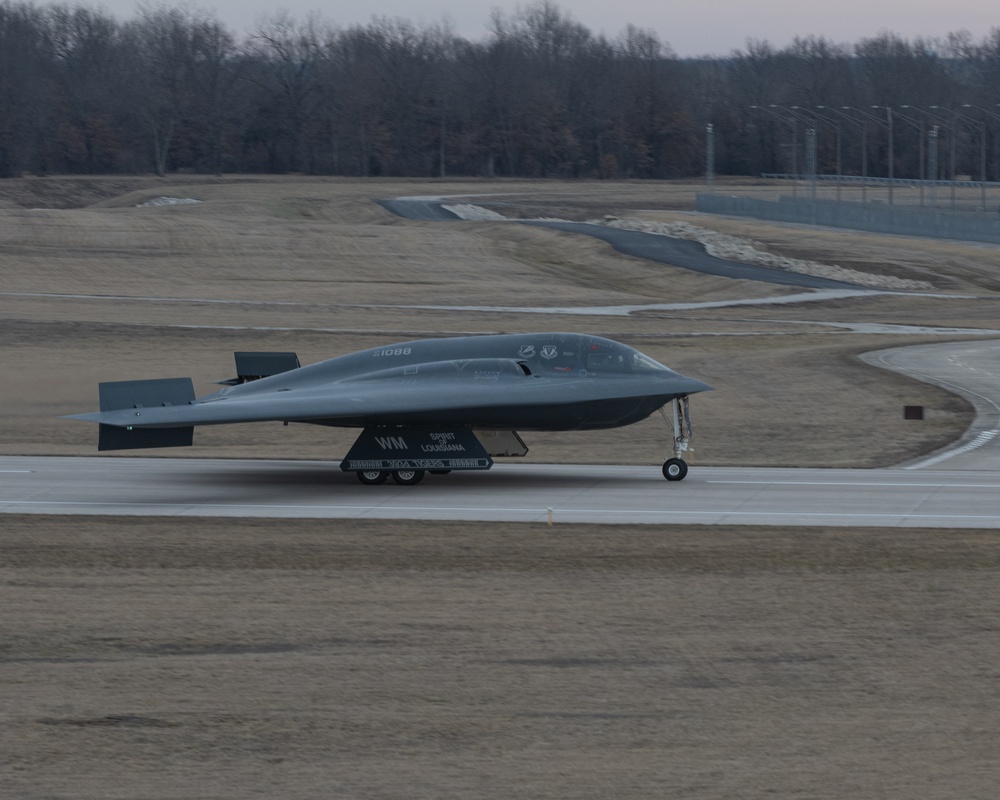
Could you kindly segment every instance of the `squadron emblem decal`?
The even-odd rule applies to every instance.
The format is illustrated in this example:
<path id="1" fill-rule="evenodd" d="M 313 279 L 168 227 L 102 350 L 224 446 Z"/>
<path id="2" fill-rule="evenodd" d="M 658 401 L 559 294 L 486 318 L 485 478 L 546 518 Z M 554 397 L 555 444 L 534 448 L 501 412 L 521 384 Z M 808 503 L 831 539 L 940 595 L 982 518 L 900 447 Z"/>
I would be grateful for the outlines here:
<path id="1" fill-rule="evenodd" d="M 547 360 L 555 359 L 558 355 L 558 348 L 554 345 L 545 345 L 540 352 L 541 357 Z"/>
<path id="2" fill-rule="evenodd" d="M 530 358 L 534 356 L 535 352 L 534 346 L 530 344 L 525 344 L 527 345 L 522 345 L 518 351 L 518 356 L 524 358 Z"/>

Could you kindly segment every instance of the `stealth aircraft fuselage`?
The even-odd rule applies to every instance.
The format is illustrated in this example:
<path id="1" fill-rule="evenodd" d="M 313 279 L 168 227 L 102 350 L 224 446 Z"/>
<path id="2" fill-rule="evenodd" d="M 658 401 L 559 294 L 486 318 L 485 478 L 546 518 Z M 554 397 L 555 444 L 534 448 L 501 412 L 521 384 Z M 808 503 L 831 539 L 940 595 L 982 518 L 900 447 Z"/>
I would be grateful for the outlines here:
<path id="1" fill-rule="evenodd" d="M 195 399 L 189 378 L 101 384 L 101 411 L 71 417 L 101 424 L 103 449 L 166 446 L 191 443 L 168 434 L 158 435 L 154 431 L 179 430 L 190 432 L 194 426 L 275 420 L 342 427 L 412 429 L 438 428 L 516 431 L 563 431 L 613 428 L 638 422 L 672 401 L 712 387 L 677 373 L 627 345 L 597 336 L 569 333 L 492 335 L 416 340 L 366 350 L 301 367 L 292 353 L 293 368 L 253 380 L 242 376 L 220 391 Z"/>

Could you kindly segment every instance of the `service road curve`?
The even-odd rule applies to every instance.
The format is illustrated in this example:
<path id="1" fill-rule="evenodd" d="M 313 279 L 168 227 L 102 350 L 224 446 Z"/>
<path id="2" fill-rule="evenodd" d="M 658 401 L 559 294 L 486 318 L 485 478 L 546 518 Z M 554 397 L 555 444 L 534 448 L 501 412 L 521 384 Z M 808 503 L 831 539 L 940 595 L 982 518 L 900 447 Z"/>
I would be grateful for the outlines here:
<path id="1" fill-rule="evenodd" d="M 671 237 L 580 222 L 553 220 L 518 220 L 517 223 L 547 228 L 594 237 L 600 239 L 622 254 L 716 276 L 819 289 L 865 289 L 853 284 L 820 277 L 724 259 L 709 255 L 701 243 Z M 445 197 L 420 196 L 379 200 L 380 205 L 398 216 L 415 221 L 439 221 L 458 220 L 457 215 L 443 207 Z"/>
<path id="2" fill-rule="evenodd" d="M 212 516 L 270 518 L 357 518 L 535 522 L 545 526 L 551 509 L 553 522 L 729 524 L 740 525 L 935 527 L 1000 528 L 1000 475 L 989 472 L 891 469 L 875 470 L 693 467 L 684 482 L 667 483 L 657 467 L 499 464 L 488 472 L 428 476 L 419 486 L 363 486 L 333 462 L 99 457 L 0 457 L 0 513 L 160 516 Z"/>

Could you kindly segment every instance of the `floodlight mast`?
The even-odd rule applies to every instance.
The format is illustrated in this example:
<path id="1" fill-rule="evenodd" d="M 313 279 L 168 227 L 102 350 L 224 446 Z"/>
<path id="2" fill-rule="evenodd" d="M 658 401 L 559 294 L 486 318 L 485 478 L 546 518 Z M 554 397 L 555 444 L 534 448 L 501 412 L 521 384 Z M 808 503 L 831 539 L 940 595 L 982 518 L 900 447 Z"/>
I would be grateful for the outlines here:
<path id="1" fill-rule="evenodd" d="M 887 161 L 888 195 L 888 202 L 891 206 L 894 202 L 894 150 L 893 117 L 892 108 L 887 106 L 872 105 L 871 108 L 876 109 L 883 108 L 886 112 L 886 121 L 883 122 L 876 116 L 857 108 L 851 109 L 872 120 L 882 127 L 887 129 L 888 156 Z"/>
<path id="2" fill-rule="evenodd" d="M 984 212 L 986 209 L 986 122 L 962 115 L 964 119 L 966 119 L 980 126 L 980 172 L 981 206 Z M 962 108 L 974 108 L 992 117 L 997 117 L 987 110 L 973 104 L 962 104 Z"/>
<path id="3" fill-rule="evenodd" d="M 857 126 L 861 129 L 862 144 L 861 149 L 862 196 L 862 203 L 867 202 L 867 126 L 865 122 L 858 120 L 841 110 L 823 105 L 818 105 L 817 108 L 833 113 L 838 116 Z M 842 106 L 841 109 L 848 109 L 848 106 Z"/>
<path id="4" fill-rule="evenodd" d="M 792 117 L 786 117 L 771 109 L 779 109 L 787 111 L 789 110 L 777 104 L 769 104 L 768 107 L 756 105 L 751 105 L 750 108 L 770 114 L 781 121 L 791 126 L 792 132 L 792 169 L 793 197 L 797 197 L 798 155 L 798 148 L 797 125 L 798 117 L 794 112 L 790 112 Z"/>

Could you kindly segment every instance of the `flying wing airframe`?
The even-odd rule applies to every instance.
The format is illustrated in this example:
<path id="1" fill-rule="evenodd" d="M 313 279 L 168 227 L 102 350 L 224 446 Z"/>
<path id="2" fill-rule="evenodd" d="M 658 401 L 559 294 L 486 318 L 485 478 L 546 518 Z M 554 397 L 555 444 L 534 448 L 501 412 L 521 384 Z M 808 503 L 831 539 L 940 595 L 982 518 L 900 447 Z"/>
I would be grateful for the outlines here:
<path id="1" fill-rule="evenodd" d="M 246 422 L 279 421 L 364 429 L 340 466 L 367 484 L 379 484 L 390 478 L 402 485 L 418 483 L 426 473 L 490 469 L 493 456 L 519 456 L 528 452 L 518 432 L 610 429 L 636 423 L 659 411 L 673 428 L 673 451 L 661 470 L 668 481 L 682 480 L 689 470 L 684 458 L 691 432 L 688 396 L 712 387 L 667 368 L 634 348 L 606 338 L 578 333 L 534 333 L 472 336 L 416 340 L 369 349 L 301 367 L 295 353 L 236 352 L 237 377 L 223 381 L 224 389 L 196 398 L 191 378 L 105 382 L 99 385 L 100 411 L 67 417 L 99 424 L 99 451 L 192 445 L 195 426 Z"/>

